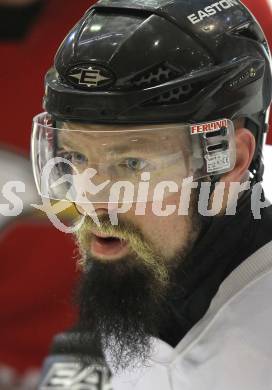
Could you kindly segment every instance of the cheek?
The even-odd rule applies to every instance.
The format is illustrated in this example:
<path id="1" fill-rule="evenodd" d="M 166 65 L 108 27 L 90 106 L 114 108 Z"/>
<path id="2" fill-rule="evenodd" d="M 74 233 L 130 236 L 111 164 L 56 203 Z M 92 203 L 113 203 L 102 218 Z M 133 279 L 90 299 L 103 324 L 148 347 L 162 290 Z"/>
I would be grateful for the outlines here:
<path id="1" fill-rule="evenodd" d="M 145 211 L 145 215 L 135 215 L 135 209 L 131 210 L 129 217 L 140 228 L 143 233 L 153 244 L 160 253 L 166 257 L 171 257 L 173 256 L 185 246 L 189 238 L 189 234 L 191 230 L 191 219 L 187 216 L 178 216 L 179 197 L 176 193 L 166 199 L 162 206 L 163 211 L 167 205 L 176 205 L 176 210 L 173 214 L 166 216 L 160 216 L 154 215 L 151 202 L 147 204 Z"/>

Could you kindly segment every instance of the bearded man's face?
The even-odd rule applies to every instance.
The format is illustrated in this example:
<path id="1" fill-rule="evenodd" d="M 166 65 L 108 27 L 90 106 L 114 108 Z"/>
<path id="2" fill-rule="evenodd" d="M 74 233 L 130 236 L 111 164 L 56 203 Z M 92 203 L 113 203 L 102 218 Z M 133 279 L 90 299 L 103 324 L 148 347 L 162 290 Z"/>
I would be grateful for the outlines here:
<path id="1" fill-rule="evenodd" d="M 188 215 L 184 216 L 178 215 L 182 192 L 169 192 L 165 195 L 162 203 L 152 196 L 153 203 L 148 196 L 146 203 L 132 203 L 129 211 L 118 213 L 118 225 L 112 225 L 110 216 L 114 208 L 114 203 L 92 203 L 88 214 L 94 214 L 100 219 L 100 226 L 96 225 L 91 217 L 87 217 L 82 227 L 76 234 L 83 274 L 79 298 L 80 312 L 80 327 L 86 344 L 88 336 L 90 340 L 95 338 L 101 342 L 103 350 L 111 360 L 111 365 L 120 368 L 145 360 L 150 353 L 150 336 L 158 336 L 160 324 L 167 309 L 167 296 L 174 282 L 175 270 L 183 264 L 199 232 L 199 220 L 197 216 L 196 193 L 192 192 Z M 179 188 L 183 178 L 190 177 L 193 169 L 190 158 L 192 142 L 189 132 L 181 131 L 180 126 L 172 126 L 159 124 L 146 131 L 146 125 L 136 125 L 105 125 L 64 122 L 58 137 L 58 156 L 68 158 L 80 173 L 91 167 L 95 167 L 96 174 L 95 183 L 100 185 L 108 181 L 125 183 L 130 181 L 135 189 L 139 189 L 140 174 L 146 172 L 150 174 L 150 193 L 154 190 L 155 186 L 165 180 L 174 180 Z M 153 213 L 156 209 L 165 210 L 167 206 L 175 206 L 176 212 L 166 216 L 162 213 Z M 86 214 L 86 203 L 77 202 L 76 207 L 81 214 Z M 105 201 L 105 193 L 101 189 L 98 201 Z M 126 131 L 120 135 L 122 129 Z M 116 202 L 115 207 L 119 210 Z"/>
<path id="2" fill-rule="evenodd" d="M 102 204 L 96 204 L 96 212 L 99 217 L 100 223 L 100 228 L 88 217 L 76 236 L 80 254 L 80 262 L 84 271 L 79 295 L 80 317 L 80 327 L 83 335 L 82 342 L 86 343 L 89 335 L 91 339 L 98 338 L 113 368 L 120 369 L 145 361 L 151 353 L 150 336 L 158 336 L 160 323 L 165 317 L 165 311 L 167 307 L 167 294 L 172 286 L 174 273 L 177 267 L 181 267 L 199 233 L 200 225 L 196 210 L 197 206 L 196 196 L 192 199 L 188 216 L 179 216 L 175 213 L 167 217 L 153 215 L 151 204 L 147 204 L 144 216 L 135 215 L 135 211 L 132 207 L 129 212 L 118 216 L 118 223 L 117 227 L 111 224 L 107 207 Z M 165 199 L 166 204 L 179 205 L 179 193 Z"/>

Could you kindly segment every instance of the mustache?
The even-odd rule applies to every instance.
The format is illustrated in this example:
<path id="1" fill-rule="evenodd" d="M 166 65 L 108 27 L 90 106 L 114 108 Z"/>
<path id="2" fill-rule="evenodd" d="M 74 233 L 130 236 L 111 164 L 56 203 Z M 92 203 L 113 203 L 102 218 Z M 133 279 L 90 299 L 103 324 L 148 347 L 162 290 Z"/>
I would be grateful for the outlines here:
<path id="1" fill-rule="evenodd" d="M 99 216 L 100 226 L 99 228 L 94 221 L 90 217 L 86 218 L 84 223 L 76 234 L 76 242 L 81 256 L 80 265 L 83 269 L 86 268 L 89 257 L 88 252 L 89 245 L 91 238 L 91 231 L 95 230 L 95 231 L 112 236 L 120 239 L 126 241 L 131 251 L 136 255 L 135 260 L 145 267 L 146 271 L 152 273 L 155 278 L 158 282 L 158 289 L 163 290 L 168 284 L 170 275 L 166 263 L 167 261 L 154 249 L 152 244 L 144 235 L 139 227 L 129 221 L 119 219 L 118 225 L 112 225 L 109 217 L 107 214 Z"/>

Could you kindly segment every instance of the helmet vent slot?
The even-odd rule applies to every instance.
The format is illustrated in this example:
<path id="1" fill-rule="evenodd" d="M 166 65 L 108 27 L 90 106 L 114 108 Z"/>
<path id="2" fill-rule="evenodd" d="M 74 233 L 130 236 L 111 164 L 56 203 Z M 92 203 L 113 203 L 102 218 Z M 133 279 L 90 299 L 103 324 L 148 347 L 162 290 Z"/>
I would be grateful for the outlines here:
<path id="1" fill-rule="evenodd" d="M 181 70 L 178 71 L 175 69 L 164 63 L 149 69 L 142 73 L 136 76 L 129 81 L 129 86 L 138 89 L 142 89 L 161 84 L 174 79 L 182 75 L 185 72 Z"/>
<path id="2" fill-rule="evenodd" d="M 145 103 L 144 105 L 152 105 L 175 104 L 182 102 L 183 100 L 187 100 L 186 97 L 189 98 L 190 94 L 192 97 L 193 88 L 191 84 L 186 84 L 182 86 L 174 89 L 173 89 L 162 94 Z"/>
<path id="3" fill-rule="evenodd" d="M 203 87 L 203 83 L 196 83 L 192 84 L 185 84 L 183 85 L 170 90 L 142 104 L 144 106 L 155 106 L 166 105 L 179 104 L 185 102 L 191 98 L 199 92 Z"/>
<path id="4" fill-rule="evenodd" d="M 181 104 L 186 102 L 198 94 L 209 85 L 210 85 L 221 77 L 219 76 L 208 77 L 210 79 L 201 80 L 193 82 L 184 83 L 166 91 L 155 97 L 141 104 L 141 106 L 157 106 L 164 105 Z"/>

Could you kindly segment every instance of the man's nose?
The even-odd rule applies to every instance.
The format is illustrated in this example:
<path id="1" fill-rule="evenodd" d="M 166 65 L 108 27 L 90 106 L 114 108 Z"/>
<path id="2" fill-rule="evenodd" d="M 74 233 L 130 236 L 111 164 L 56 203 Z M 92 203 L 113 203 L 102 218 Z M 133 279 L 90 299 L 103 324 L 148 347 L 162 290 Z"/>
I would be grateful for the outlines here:
<path id="1" fill-rule="evenodd" d="M 100 216 L 107 216 L 112 212 L 118 208 L 118 204 L 114 203 L 104 202 L 106 203 L 85 203 L 83 204 L 79 202 L 75 202 L 75 206 L 79 213 L 83 215 L 87 213 L 90 216 L 94 214 L 99 217 Z"/>

